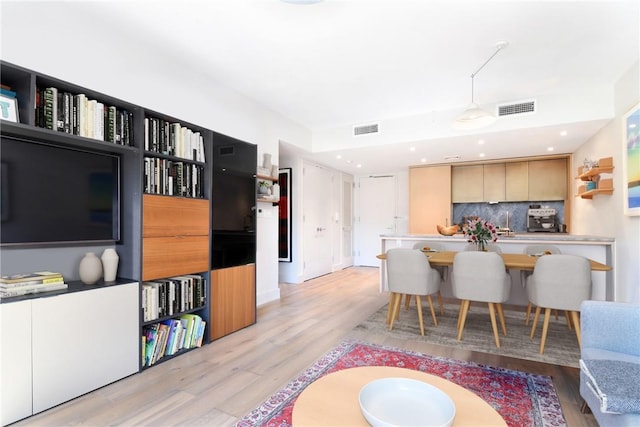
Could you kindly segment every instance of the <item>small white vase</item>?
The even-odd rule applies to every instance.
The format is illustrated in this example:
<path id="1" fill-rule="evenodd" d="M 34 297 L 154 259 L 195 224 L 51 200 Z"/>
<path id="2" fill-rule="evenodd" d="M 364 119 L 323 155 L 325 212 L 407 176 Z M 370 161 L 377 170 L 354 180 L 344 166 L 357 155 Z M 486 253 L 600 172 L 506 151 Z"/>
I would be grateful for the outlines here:
<path id="1" fill-rule="evenodd" d="M 87 252 L 80 262 L 79 271 L 79 275 L 82 282 L 86 284 L 94 284 L 101 278 L 102 274 L 102 264 L 99 258 L 92 252 Z"/>
<path id="2" fill-rule="evenodd" d="M 263 156 L 263 168 L 264 168 L 269 171 L 271 171 L 272 167 L 272 160 L 271 162 L 272 155 L 269 153 L 264 153 Z"/>
<path id="3" fill-rule="evenodd" d="M 116 281 L 119 257 L 116 251 L 111 248 L 106 248 L 101 257 L 104 274 L 104 281 L 108 283 Z"/>

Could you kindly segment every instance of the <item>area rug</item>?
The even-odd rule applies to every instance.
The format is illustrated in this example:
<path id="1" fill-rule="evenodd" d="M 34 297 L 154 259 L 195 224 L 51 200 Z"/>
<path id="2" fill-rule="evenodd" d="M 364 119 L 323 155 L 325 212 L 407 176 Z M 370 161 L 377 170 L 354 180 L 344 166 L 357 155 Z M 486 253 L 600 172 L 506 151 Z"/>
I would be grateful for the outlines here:
<path id="1" fill-rule="evenodd" d="M 236 427 L 265 426 L 291 426 L 293 408 L 297 398 L 305 388 L 320 377 L 339 370 L 365 366 L 390 366 L 417 370 L 444 378 L 477 394 L 495 409 L 504 419 L 508 426 L 518 426 L 555 427 L 566 426 L 566 422 L 551 378 L 502 368 L 432 356 L 422 353 L 396 348 L 353 341 L 344 341 L 319 359 L 309 368 L 239 421 Z"/>
<path id="2" fill-rule="evenodd" d="M 389 331 L 386 321 L 387 311 L 386 305 L 355 327 L 354 332 L 377 333 L 388 336 L 427 342 L 434 344 L 552 364 L 577 368 L 579 367 L 580 351 L 574 331 L 568 329 L 564 315 L 561 311 L 559 317 L 551 316 L 544 352 L 541 356 L 539 350 L 543 315 L 541 314 L 534 339 L 529 339 L 531 327 L 524 324 L 525 315 L 523 311 L 504 310 L 507 336 L 500 333 L 501 348 L 496 348 L 487 304 L 477 305 L 472 303 L 465 324 L 462 340 L 457 341 L 457 324 L 459 305 L 451 304 L 444 304 L 445 311 L 444 315 L 440 315 L 436 307 L 438 326 L 433 325 L 428 305 L 423 305 L 425 336 L 421 336 L 418 321 L 418 316 L 414 301 L 407 312 L 403 306 L 400 311 L 399 319 L 394 322 L 393 330 Z"/>

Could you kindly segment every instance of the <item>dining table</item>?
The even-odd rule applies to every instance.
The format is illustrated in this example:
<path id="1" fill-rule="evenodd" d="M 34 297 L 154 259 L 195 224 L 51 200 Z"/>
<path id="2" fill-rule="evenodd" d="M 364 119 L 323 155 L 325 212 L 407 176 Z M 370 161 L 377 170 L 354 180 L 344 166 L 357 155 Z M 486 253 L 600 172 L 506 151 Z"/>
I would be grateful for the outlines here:
<path id="1" fill-rule="evenodd" d="M 537 260 L 542 256 L 551 256 L 549 255 L 531 255 L 520 253 L 501 253 L 506 269 L 515 269 L 520 270 L 533 271 Z M 422 251 L 429 260 L 429 263 L 433 266 L 452 266 L 454 262 L 454 258 L 458 251 Z M 594 260 L 589 259 L 592 271 L 610 271 L 612 267 Z M 379 260 L 386 260 L 386 254 L 383 253 L 376 256 Z"/>

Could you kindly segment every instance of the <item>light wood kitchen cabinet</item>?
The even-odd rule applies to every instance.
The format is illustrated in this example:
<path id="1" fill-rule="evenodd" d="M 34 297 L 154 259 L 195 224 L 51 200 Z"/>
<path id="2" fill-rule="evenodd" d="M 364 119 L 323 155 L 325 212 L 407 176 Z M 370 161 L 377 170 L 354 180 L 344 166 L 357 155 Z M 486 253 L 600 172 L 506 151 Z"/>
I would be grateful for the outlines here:
<path id="1" fill-rule="evenodd" d="M 505 201 L 527 201 L 529 197 L 529 162 L 525 161 L 518 162 L 510 162 L 505 164 Z"/>
<path id="2" fill-rule="evenodd" d="M 506 186 L 505 165 L 504 163 L 483 164 L 483 199 L 487 202 L 499 202 L 505 200 L 505 190 Z"/>
<path id="3" fill-rule="evenodd" d="M 482 164 L 477 165 L 463 166 L 456 166 L 452 167 L 451 179 L 452 197 L 453 203 L 461 203 L 480 202 L 484 201 L 484 168 Z"/>
<path id="4" fill-rule="evenodd" d="M 567 195 L 567 162 L 565 158 L 555 159 L 529 161 L 528 167 L 529 169 L 529 178 L 528 182 L 529 194 L 528 199 L 531 201 L 540 201 L 565 200 Z"/>
<path id="5" fill-rule="evenodd" d="M 437 234 L 436 225 L 451 225 L 451 166 L 447 165 L 437 166 L 413 167 L 409 169 L 409 232 L 419 234 Z"/>
<path id="6" fill-rule="evenodd" d="M 256 298 L 255 275 L 255 264 L 243 265 L 220 269 L 211 271 L 210 328 L 210 339 L 214 340 L 224 336 L 255 323 L 256 319 Z"/>

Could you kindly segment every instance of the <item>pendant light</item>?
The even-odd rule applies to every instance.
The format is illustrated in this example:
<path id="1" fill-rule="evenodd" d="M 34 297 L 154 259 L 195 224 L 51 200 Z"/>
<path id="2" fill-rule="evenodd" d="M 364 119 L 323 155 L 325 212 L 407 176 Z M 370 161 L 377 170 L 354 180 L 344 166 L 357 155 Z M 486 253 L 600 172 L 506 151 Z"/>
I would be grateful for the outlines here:
<path id="1" fill-rule="evenodd" d="M 485 65 L 499 53 L 503 49 L 509 44 L 507 42 L 501 41 L 496 44 L 496 50 L 475 72 L 471 74 L 471 102 L 467 109 L 454 120 L 453 125 L 454 128 L 460 130 L 468 130 L 477 129 L 491 125 L 496 121 L 496 117 L 492 114 L 480 108 L 474 101 L 474 77 L 483 69 Z"/>

